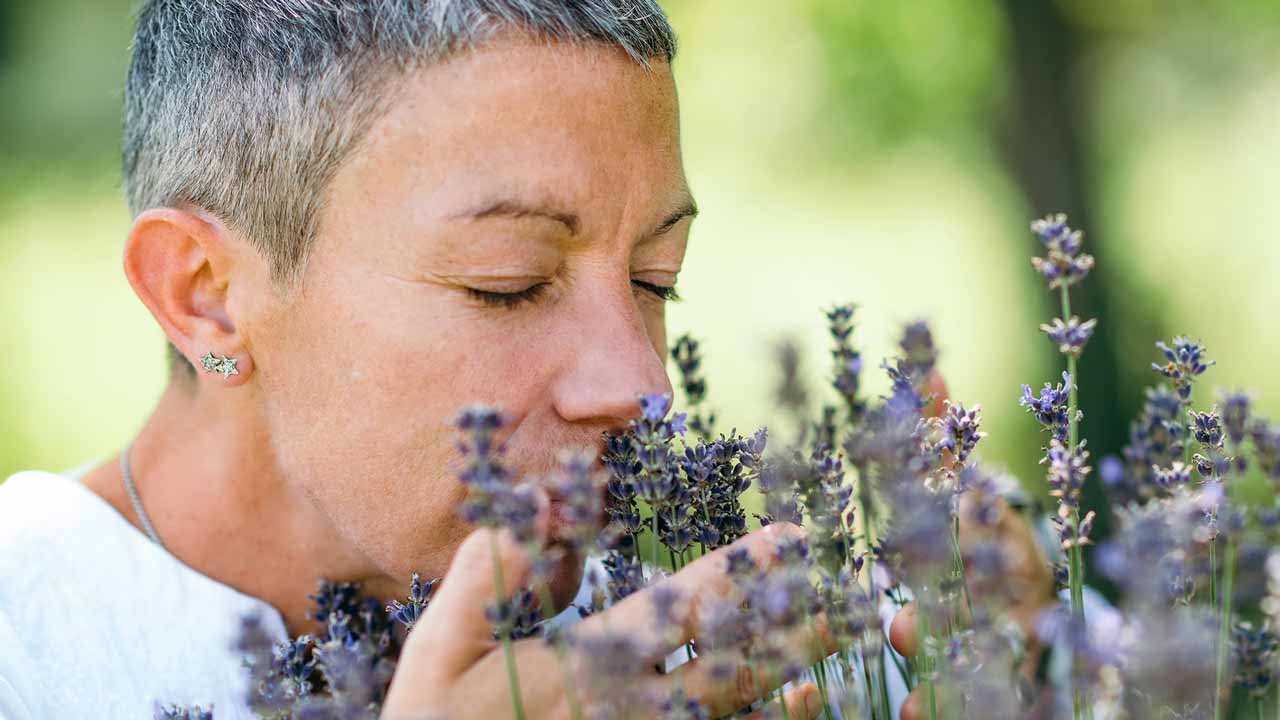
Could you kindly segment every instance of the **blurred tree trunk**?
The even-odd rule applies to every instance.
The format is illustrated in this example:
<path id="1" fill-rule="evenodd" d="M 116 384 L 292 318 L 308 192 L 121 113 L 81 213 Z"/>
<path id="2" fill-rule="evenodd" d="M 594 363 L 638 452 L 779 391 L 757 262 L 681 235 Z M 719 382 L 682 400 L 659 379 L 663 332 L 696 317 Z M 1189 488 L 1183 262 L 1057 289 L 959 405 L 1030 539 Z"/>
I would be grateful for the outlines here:
<path id="1" fill-rule="evenodd" d="M 1118 275 L 1107 260 L 1120 244 L 1109 242 L 1093 211 L 1089 189 L 1100 186 L 1088 163 L 1090 155 L 1083 120 L 1088 104 L 1074 75 L 1083 49 L 1091 39 L 1064 18 L 1058 3 L 1047 0 L 1002 0 L 1012 38 L 1014 83 L 1010 106 L 1011 115 L 1003 145 L 1010 168 L 1035 213 L 1067 212 L 1072 227 L 1086 232 L 1086 250 L 1097 257 L 1097 268 L 1085 282 L 1072 289 L 1072 311 L 1083 319 L 1097 317 L 1100 323 L 1081 360 L 1080 406 L 1084 413 L 1081 436 L 1087 438 L 1094 468 L 1102 456 L 1120 452 L 1127 439 L 1128 420 L 1140 404 L 1140 390 L 1149 379 L 1126 377 L 1128 366 L 1118 352 L 1113 313 L 1117 294 L 1112 282 Z M 1110 530 L 1110 517 L 1096 472 L 1086 485 L 1082 507 L 1099 511 L 1095 537 L 1104 537 Z M 1045 295 L 1046 319 L 1060 314 L 1056 293 Z M 1027 231 L 1027 247 L 1040 252 L 1043 246 Z M 1093 573 L 1089 581 L 1100 589 L 1111 590 Z M 1159 326 L 1145 321 L 1143 327 Z"/>

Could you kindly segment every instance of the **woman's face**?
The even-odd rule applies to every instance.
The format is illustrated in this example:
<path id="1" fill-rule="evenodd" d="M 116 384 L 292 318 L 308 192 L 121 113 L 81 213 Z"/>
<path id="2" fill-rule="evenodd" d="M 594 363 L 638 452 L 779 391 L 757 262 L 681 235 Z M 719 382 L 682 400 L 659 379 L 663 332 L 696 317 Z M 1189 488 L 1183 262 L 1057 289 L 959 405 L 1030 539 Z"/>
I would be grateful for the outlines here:
<path id="1" fill-rule="evenodd" d="M 460 462 L 450 422 L 462 405 L 477 402 L 498 405 L 507 413 L 507 460 L 516 473 L 543 473 L 553 468 L 560 447 L 599 448 L 601 431 L 621 426 L 638 412 L 637 394 L 671 391 L 665 368 L 664 292 L 675 284 L 683 260 L 693 209 L 680 158 L 676 93 L 668 64 L 655 61 L 650 72 L 610 47 L 536 43 L 511 35 L 410 77 L 389 113 L 373 126 L 361 148 L 334 178 L 302 289 L 294 299 L 256 322 L 251 341 L 279 463 L 360 559 L 368 559 L 371 590 L 384 580 L 398 590 L 413 571 L 442 576 L 457 545 L 469 531 L 454 511 L 466 492 L 454 476 Z M 566 562 L 560 591 L 577 583 L 571 563 Z"/>

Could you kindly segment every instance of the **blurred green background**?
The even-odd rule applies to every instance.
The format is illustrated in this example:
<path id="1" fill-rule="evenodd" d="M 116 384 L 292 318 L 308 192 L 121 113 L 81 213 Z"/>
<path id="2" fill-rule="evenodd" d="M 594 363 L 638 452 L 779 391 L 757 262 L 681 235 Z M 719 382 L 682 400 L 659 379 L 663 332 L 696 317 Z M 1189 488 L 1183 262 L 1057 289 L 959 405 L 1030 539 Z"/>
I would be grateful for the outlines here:
<path id="1" fill-rule="evenodd" d="M 1016 403 L 1021 383 L 1039 384 L 1060 374 L 1061 360 L 1036 328 L 1057 312 L 1027 260 L 1038 248 L 1027 222 L 1050 211 L 1068 211 L 1100 265 L 1076 298 L 1078 312 L 1101 317 L 1100 329 L 1081 362 L 1083 429 L 1096 456 L 1119 451 L 1151 373 L 1155 341 L 1181 332 L 1202 339 L 1217 361 L 1200 387 L 1254 388 L 1261 412 L 1280 415 L 1280 381 L 1270 371 L 1280 345 L 1279 307 L 1280 140 L 1280 4 L 1270 0 L 902 0 L 669 0 L 665 3 L 682 44 L 675 66 L 681 97 L 687 171 L 701 207 L 681 282 L 686 301 L 670 308 L 672 336 L 690 330 L 703 340 L 712 403 L 726 425 L 749 428 L 775 420 L 773 342 L 790 335 L 806 350 L 805 371 L 820 390 L 828 374 L 823 308 L 849 300 L 862 305 L 856 339 L 873 366 L 892 349 L 899 324 L 920 317 L 932 319 L 953 398 L 984 406 L 986 460 L 1004 464 L 1041 493 L 1040 436 Z M 129 222 L 118 175 L 119 115 L 133 0 L 0 0 L 0 343 L 6 358 L 0 380 L 0 478 L 24 468 L 58 471 L 115 454 L 137 432 L 166 381 L 164 337 L 126 282 L 119 260 Z M 870 370 L 873 394 L 887 384 Z"/>

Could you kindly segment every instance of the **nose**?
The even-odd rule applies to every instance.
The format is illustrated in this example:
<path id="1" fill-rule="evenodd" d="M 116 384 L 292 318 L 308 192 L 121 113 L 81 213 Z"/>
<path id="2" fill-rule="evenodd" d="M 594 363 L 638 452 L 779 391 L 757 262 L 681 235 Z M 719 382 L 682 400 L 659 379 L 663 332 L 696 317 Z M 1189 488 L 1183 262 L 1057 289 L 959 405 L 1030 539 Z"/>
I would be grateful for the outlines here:
<path id="1" fill-rule="evenodd" d="M 607 428 L 620 428 L 640 413 L 639 395 L 651 393 L 672 393 L 672 385 L 665 368 L 665 341 L 661 327 L 649 328 L 632 292 L 628 278 L 626 293 L 613 292 L 582 303 L 582 310 L 577 313 L 571 346 L 565 349 L 567 360 L 553 387 L 554 403 L 557 412 L 564 420 L 578 424 L 595 424 Z"/>

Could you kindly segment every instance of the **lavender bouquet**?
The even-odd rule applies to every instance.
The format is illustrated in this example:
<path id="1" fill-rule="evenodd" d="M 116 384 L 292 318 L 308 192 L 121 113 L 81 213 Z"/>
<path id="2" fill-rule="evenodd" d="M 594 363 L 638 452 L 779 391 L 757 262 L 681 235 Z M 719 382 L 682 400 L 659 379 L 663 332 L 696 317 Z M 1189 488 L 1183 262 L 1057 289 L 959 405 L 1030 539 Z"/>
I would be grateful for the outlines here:
<path id="1" fill-rule="evenodd" d="M 980 462 L 981 410 L 938 397 L 938 355 L 930 328 L 922 321 L 903 328 L 898 355 L 879 365 L 891 382 L 887 395 L 871 399 L 861 390 L 865 364 L 853 341 L 856 307 L 839 305 L 825 312 L 832 343 L 831 401 L 812 412 L 794 346 L 779 347 L 778 408 L 797 430 L 785 443 L 765 430 L 724 433 L 709 406 L 699 344 L 686 335 L 672 347 L 688 412 L 673 413 L 669 396 L 641 396 L 638 416 L 623 433 L 607 436 L 601 458 L 567 451 L 552 482 L 562 500 L 569 549 L 600 559 L 586 575 L 591 601 L 576 611 L 589 616 L 761 526 L 784 521 L 802 526 L 804 538 L 782 543 L 767 567 L 741 550 L 722 552 L 733 590 L 724 597 L 699 599 L 696 634 L 658 670 L 692 659 L 725 678 L 745 667 L 768 688 L 786 682 L 814 681 L 828 718 L 896 718 L 891 686 L 915 690 L 925 716 L 953 718 L 1196 718 L 1280 714 L 1269 699 L 1280 613 L 1280 551 L 1273 550 L 1280 514 L 1273 506 L 1248 508 L 1235 498 L 1250 474 L 1280 484 L 1280 428 L 1252 414 L 1248 394 L 1221 392 L 1212 406 L 1195 405 L 1197 383 L 1212 364 L 1199 344 L 1181 336 L 1156 345 L 1155 380 L 1121 457 L 1102 458 L 1099 474 L 1111 508 L 1083 508 L 1082 489 L 1092 470 L 1077 406 L 1080 358 L 1098 322 L 1071 313 L 1071 291 L 1094 267 L 1080 233 L 1060 213 L 1031 223 L 1046 252 L 1031 263 L 1061 304 L 1061 315 L 1040 327 L 1065 357 L 1061 380 L 1013 397 L 1045 432 L 1043 463 L 1049 495 L 1055 499 L 1053 563 L 1041 575 L 1062 588 L 1062 599 L 1023 623 L 1014 620 L 1028 592 L 1054 596 L 1055 588 L 1025 586 L 999 533 L 1009 479 Z M 517 482 L 494 439 L 503 422 L 501 409 L 475 406 L 456 417 L 465 460 L 459 477 L 469 491 L 460 513 L 475 525 L 511 528 L 533 556 L 533 582 L 487 610 L 505 651 L 513 715 L 524 716 L 511 648 L 517 642 L 549 642 L 562 662 L 572 717 L 707 718 L 710 710 L 680 690 L 655 697 L 639 679 L 655 669 L 641 658 L 666 639 L 610 634 L 578 637 L 572 628 L 545 631 L 552 609 L 543 571 L 560 559 L 531 540 L 535 508 L 532 478 Z M 238 649 L 246 656 L 253 710 L 268 718 L 376 718 L 406 633 L 419 620 L 437 583 L 413 576 L 406 599 L 384 602 L 360 597 L 356 585 L 323 583 L 312 598 L 325 633 L 274 643 L 247 617 Z M 1119 531 L 1095 550 L 1095 569 L 1123 591 L 1117 608 L 1087 609 L 1084 555 L 1098 511 L 1110 511 Z M 906 657 L 891 649 L 885 616 L 913 602 L 916 649 Z M 691 599 L 660 586 L 652 600 L 659 627 L 676 627 L 686 620 Z M 757 708 L 767 717 L 788 716 L 780 691 L 762 692 Z M 157 718 L 210 718 L 208 709 L 157 706 Z M 1050 667 L 1048 647 L 1064 672 L 1057 683 L 1027 669 Z"/>

